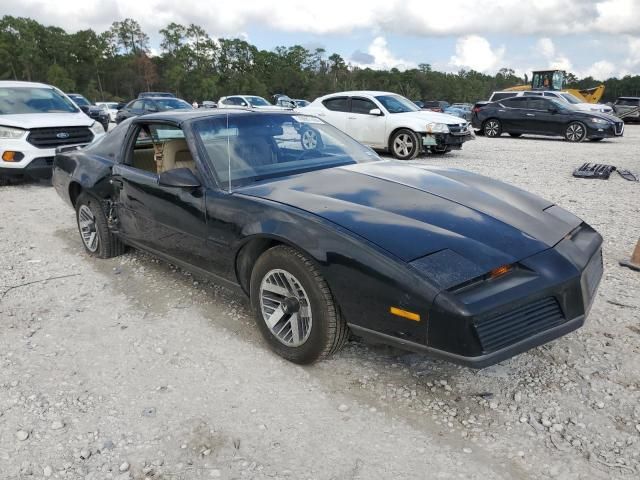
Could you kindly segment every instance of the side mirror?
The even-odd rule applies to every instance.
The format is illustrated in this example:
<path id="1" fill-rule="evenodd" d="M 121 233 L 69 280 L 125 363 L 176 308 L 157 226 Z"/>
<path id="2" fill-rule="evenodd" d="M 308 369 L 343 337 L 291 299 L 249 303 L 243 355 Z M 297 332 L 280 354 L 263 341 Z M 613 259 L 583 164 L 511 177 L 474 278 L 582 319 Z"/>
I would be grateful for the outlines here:
<path id="1" fill-rule="evenodd" d="M 371 109 L 369 112 L 370 115 L 380 116 L 382 115 L 382 111 L 378 108 L 373 108 L 375 109 Z"/>
<path id="2" fill-rule="evenodd" d="M 159 175 L 158 184 L 162 186 L 184 188 L 193 188 L 201 186 L 200 182 L 193 172 L 188 168 L 176 168 L 163 172 Z"/>

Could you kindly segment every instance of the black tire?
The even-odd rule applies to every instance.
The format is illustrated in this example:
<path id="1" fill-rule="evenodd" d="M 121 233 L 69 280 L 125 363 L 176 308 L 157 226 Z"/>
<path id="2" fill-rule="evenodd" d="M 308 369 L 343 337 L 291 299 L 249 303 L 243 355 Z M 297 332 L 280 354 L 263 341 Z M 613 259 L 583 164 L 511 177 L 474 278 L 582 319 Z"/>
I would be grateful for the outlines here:
<path id="1" fill-rule="evenodd" d="M 521 136 L 522 134 L 520 133 L 509 133 L 510 136 L 516 138 L 522 137 Z"/>
<path id="2" fill-rule="evenodd" d="M 256 322 L 263 336 L 273 351 L 289 361 L 300 364 L 308 364 L 329 356 L 340 350 L 348 339 L 349 330 L 336 305 L 328 285 L 322 276 L 314 262 L 292 247 L 281 245 L 272 248 L 263 253 L 256 262 L 251 275 L 250 296 Z M 275 304 L 280 308 L 290 299 L 295 298 L 299 299 L 298 308 L 306 303 L 311 313 L 310 326 L 302 343 L 294 346 L 285 344 L 288 332 L 283 339 L 278 337 L 267 324 L 267 313 L 263 314 L 263 292 L 265 296 L 265 308 L 273 308 L 272 315 L 276 312 Z M 274 294 L 280 297 L 271 297 L 272 293 L 268 288 L 263 289 L 263 285 L 270 285 L 266 280 L 273 277 L 275 271 L 277 276 L 282 272 L 289 274 L 302 289 L 296 289 L 296 293 L 302 293 L 302 297 L 294 297 L 289 289 L 287 295 Z M 281 336 L 290 324 L 291 314 L 283 313 L 273 328 L 281 330 L 277 333 Z M 303 320 L 301 318 L 296 324 L 299 332 L 304 332 Z M 273 305 L 268 305 L 272 298 L 278 298 Z"/>
<path id="3" fill-rule="evenodd" d="M 591 138 L 590 141 L 594 142 L 598 142 L 603 140 L 603 137 L 599 137 L 601 138 Z"/>
<path id="4" fill-rule="evenodd" d="M 566 127 L 565 134 L 565 139 L 570 142 L 576 143 L 581 142 L 585 139 L 587 134 L 587 130 L 584 124 L 580 122 L 572 122 Z"/>
<path id="5" fill-rule="evenodd" d="M 85 251 L 90 255 L 100 258 L 111 258 L 123 254 L 126 248 L 125 244 L 109 230 L 105 213 L 99 200 L 92 196 L 85 193 L 81 193 L 76 202 L 76 217 L 78 228 Z M 85 233 L 95 233 L 95 245 L 90 235 L 88 240 L 83 233 L 84 228 Z M 91 219 L 87 218 L 88 212 L 92 215 Z"/>
<path id="6" fill-rule="evenodd" d="M 492 118 L 485 121 L 483 125 L 483 129 L 485 136 L 492 138 L 499 137 L 502 133 L 502 128 L 500 120 Z"/>
<path id="7" fill-rule="evenodd" d="M 403 160 L 411 160 L 416 158 L 422 149 L 422 145 L 420 137 L 413 131 L 409 129 L 400 129 L 393 134 L 389 142 L 389 151 L 396 159 Z"/>
<path id="8" fill-rule="evenodd" d="M 429 149 L 430 153 L 438 155 L 443 155 L 447 153 L 451 152 L 451 148 L 445 145 L 446 146 L 433 146 L 429 147 Z"/>
<path id="9" fill-rule="evenodd" d="M 482 129 L 478 130 L 475 130 L 476 137 L 477 136 L 484 136 L 484 130 Z"/>

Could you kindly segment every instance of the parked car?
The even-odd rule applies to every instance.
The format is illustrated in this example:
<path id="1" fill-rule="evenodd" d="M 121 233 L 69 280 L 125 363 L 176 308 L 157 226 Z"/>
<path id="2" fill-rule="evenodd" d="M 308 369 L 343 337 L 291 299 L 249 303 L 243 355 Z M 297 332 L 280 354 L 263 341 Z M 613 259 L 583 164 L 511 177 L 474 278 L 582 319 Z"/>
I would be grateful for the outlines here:
<path id="1" fill-rule="evenodd" d="M 103 105 L 107 108 L 109 115 L 110 122 L 114 122 L 116 121 L 116 117 L 118 110 L 124 106 L 118 102 L 95 102 L 95 105 L 99 106 Z"/>
<path id="2" fill-rule="evenodd" d="M 318 116 L 345 132 L 360 142 L 375 149 L 388 151 L 395 157 L 402 160 L 413 159 L 427 148 L 431 153 L 444 154 L 453 149 L 459 149 L 465 141 L 473 138 L 468 122 L 454 116 L 423 110 L 404 97 L 390 92 L 366 91 L 354 91 L 330 94 L 314 100 L 309 106 L 297 109 L 301 112 Z"/>
<path id="3" fill-rule="evenodd" d="M 461 106 L 456 106 L 452 105 L 444 109 L 443 113 L 455 116 L 463 119 L 467 121 L 471 121 L 471 107 Z"/>
<path id="4" fill-rule="evenodd" d="M 613 108 L 616 114 L 620 116 L 626 121 L 640 121 L 640 97 L 620 97 L 613 103 Z"/>
<path id="5" fill-rule="evenodd" d="M 277 106 L 282 107 L 289 109 L 298 108 L 304 107 L 309 105 L 310 103 L 309 101 L 302 99 L 293 99 L 286 97 L 280 97 L 276 103 Z"/>
<path id="6" fill-rule="evenodd" d="M 105 107 L 94 105 L 81 94 L 74 93 L 70 93 L 66 95 L 72 99 L 77 106 L 88 116 L 92 119 L 100 123 L 105 131 L 107 131 L 110 123 L 110 116 L 108 111 Z"/>
<path id="7" fill-rule="evenodd" d="M 436 112 L 442 113 L 447 108 L 451 105 L 445 101 L 434 101 L 422 100 L 422 109 L 430 110 Z"/>
<path id="8" fill-rule="evenodd" d="M 146 97 L 144 98 L 139 98 L 130 102 L 125 106 L 119 110 L 116 116 L 116 123 L 120 123 L 129 118 L 150 113 L 177 109 L 180 110 L 189 110 L 193 109 L 192 105 L 181 99 L 173 97 Z"/>
<path id="9" fill-rule="evenodd" d="M 167 98 L 175 98 L 175 95 L 171 93 L 167 92 L 140 92 L 138 96 L 138 98 L 156 98 L 160 97 Z"/>
<path id="10" fill-rule="evenodd" d="M 252 109 L 265 110 L 281 110 L 285 109 L 284 107 L 273 105 L 263 98 L 263 97 L 251 95 L 231 95 L 233 96 L 221 97 L 218 102 L 218 108 L 236 108 L 240 107 Z M 286 108 L 290 109 L 291 107 Z"/>
<path id="11" fill-rule="evenodd" d="M 506 91 L 494 92 L 490 97 L 489 102 L 494 102 L 505 98 L 509 98 L 515 96 L 543 96 L 548 98 L 552 98 L 572 106 L 580 110 L 590 112 L 613 113 L 612 107 L 608 105 L 596 103 L 590 103 L 584 102 L 568 92 L 554 91 L 528 90 L 530 91 Z"/>
<path id="12" fill-rule="evenodd" d="M 91 102 L 82 95 L 77 93 L 68 93 L 66 94 L 83 112 L 88 113 L 89 107 L 92 105 Z"/>
<path id="13" fill-rule="evenodd" d="M 26 177 L 37 179 L 46 179 L 51 177 L 51 171 L 56 147 L 66 145 L 86 145 L 104 134 L 103 127 L 83 113 L 72 100 L 55 87 L 40 83 L 13 81 L 0 81 L 0 183 L 6 183 L 8 179 Z"/>
<path id="14" fill-rule="evenodd" d="M 103 140 L 81 151 L 62 151 L 56 156 L 53 183 L 59 195 L 75 209 L 80 239 L 88 255 L 106 259 L 123 253 L 128 244 L 249 295 L 256 322 L 269 347 L 286 359 L 303 365 L 327 356 L 342 348 L 350 333 L 475 367 L 484 367 L 550 341 L 582 326 L 602 276 L 602 237 L 582 220 L 551 202 L 498 181 L 462 170 L 382 160 L 371 150 L 319 119 L 296 112 L 259 112 L 227 110 L 164 112 L 135 118 L 118 125 Z M 317 141 L 310 147 L 304 135 L 313 129 Z M 154 162 L 154 152 L 163 151 L 162 162 Z"/>
<path id="15" fill-rule="evenodd" d="M 617 117 L 603 113 L 582 111 L 556 99 L 537 96 L 517 96 L 490 103 L 474 112 L 472 123 L 474 128 L 481 130 L 488 137 L 496 137 L 505 132 L 514 137 L 518 137 L 524 134 L 532 134 L 552 136 L 562 136 L 567 140 L 573 142 L 579 142 L 585 139 L 596 141 L 609 137 L 618 137 L 623 135 L 624 129 L 624 123 Z"/>
<path id="16" fill-rule="evenodd" d="M 218 106 L 216 102 L 207 100 L 204 100 L 200 106 L 200 108 L 217 108 Z"/>

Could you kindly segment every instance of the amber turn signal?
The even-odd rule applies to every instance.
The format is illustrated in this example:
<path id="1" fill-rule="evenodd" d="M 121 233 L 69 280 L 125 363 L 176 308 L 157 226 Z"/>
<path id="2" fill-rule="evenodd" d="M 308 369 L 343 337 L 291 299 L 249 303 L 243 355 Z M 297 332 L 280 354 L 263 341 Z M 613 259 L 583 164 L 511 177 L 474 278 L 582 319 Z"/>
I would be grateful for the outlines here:
<path id="1" fill-rule="evenodd" d="M 395 307 L 390 307 L 390 312 L 391 314 L 405 318 L 409 320 L 416 321 L 420 321 L 420 315 L 416 313 L 411 312 Z"/>
<path id="2" fill-rule="evenodd" d="M 5 151 L 2 155 L 2 160 L 7 162 L 11 162 L 18 161 L 17 156 L 17 152 L 11 151 Z"/>
<path id="3" fill-rule="evenodd" d="M 511 270 L 511 266 L 507 265 L 504 265 L 491 270 L 489 274 L 490 278 L 496 278 L 501 276 L 507 273 Z"/>

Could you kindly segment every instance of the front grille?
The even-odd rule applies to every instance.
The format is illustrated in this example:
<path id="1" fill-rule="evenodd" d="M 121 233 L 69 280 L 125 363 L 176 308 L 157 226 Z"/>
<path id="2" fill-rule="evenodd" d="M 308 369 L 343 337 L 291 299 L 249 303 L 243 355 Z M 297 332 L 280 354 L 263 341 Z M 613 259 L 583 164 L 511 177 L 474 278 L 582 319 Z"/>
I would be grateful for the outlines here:
<path id="1" fill-rule="evenodd" d="M 624 127 L 624 123 L 622 122 L 615 122 L 614 125 L 614 130 L 616 135 L 621 135 Z"/>
<path id="2" fill-rule="evenodd" d="M 455 135 L 465 135 L 469 134 L 469 132 L 467 128 L 467 124 L 449 124 L 448 126 L 450 134 Z"/>
<path id="3" fill-rule="evenodd" d="M 88 127 L 56 127 L 54 128 L 39 128 L 30 130 L 27 141 L 36 147 L 41 148 L 53 148 L 64 145 L 81 144 L 90 143 L 93 139 L 93 134 Z M 60 139 L 58 135 L 65 137 Z"/>
<path id="4" fill-rule="evenodd" d="M 564 317 L 556 298 L 548 297 L 536 301 L 511 311 L 476 323 L 475 326 L 483 351 L 488 353 L 515 343 L 538 333 L 556 326 L 564 322 Z"/>

